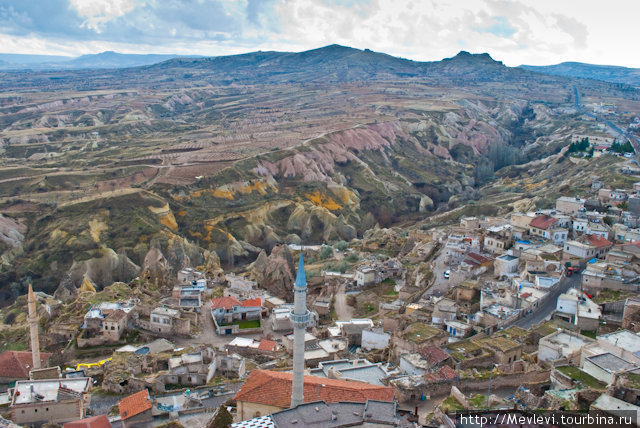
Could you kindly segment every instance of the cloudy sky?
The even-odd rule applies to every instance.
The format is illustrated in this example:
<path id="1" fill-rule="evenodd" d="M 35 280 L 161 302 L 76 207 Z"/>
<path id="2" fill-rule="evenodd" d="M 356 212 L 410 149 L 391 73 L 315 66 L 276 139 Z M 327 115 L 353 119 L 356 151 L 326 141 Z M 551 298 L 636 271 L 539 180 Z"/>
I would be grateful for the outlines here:
<path id="1" fill-rule="evenodd" d="M 640 39 L 640 0 L 377 0 L 0 0 L 0 51 L 6 53 L 77 55 L 112 50 L 128 53 L 166 53 L 212 55 L 234 54 L 258 50 L 300 51 L 335 43 L 360 48 L 366 48 L 416 60 L 437 60 L 455 55 L 458 51 L 487 52 L 511 66 L 522 64 L 550 64 L 569 60 L 640 67 L 640 49 L 634 46 Z"/>

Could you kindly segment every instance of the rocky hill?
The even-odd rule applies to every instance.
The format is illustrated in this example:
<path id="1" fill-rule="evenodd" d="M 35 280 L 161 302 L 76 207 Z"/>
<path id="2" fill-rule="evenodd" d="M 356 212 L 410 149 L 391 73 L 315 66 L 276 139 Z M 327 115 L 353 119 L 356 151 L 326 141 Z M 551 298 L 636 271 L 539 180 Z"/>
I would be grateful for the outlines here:
<path id="1" fill-rule="evenodd" d="M 252 265 L 253 277 L 266 279 L 283 294 L 291 272 L 283 243 L 318 243 L 362 237 L 372 227 L 420 225 L 430 218 L 443 219 L 452 208 L 472 214 L 512 209 L 510 198 L 523 195 L 513 186 L 501 200 L 490 187 L 507 171 L 520 171 L 554 159 L 576 133 L 586 133 L 594 127 L 572 111 L 573 85 L 579 86 L 584 99 L 602 94 L 625 103 L 630 111 L 640 111 L 638 92 L 607 83 L 551 76 L 507 67 L 485 54 L 462 53 L 440 62 L 420 63 L 365 50 L 331 46 L 301 53 L 260 52 L 220 58 L 174 59 L 156 65 L 122 70 L 4 73 L 0 85 L 5 96 L 0 98 L 0 297 L 9 302 L 31 281 L 39 289 L 53 293 L 57 289 L 70 298 L 81 285 L 100 289 L 112 281 L 127 281 L 136 275 L 170 276 L 185 265 L 206 266 L 219 275 L 219 264 L 228 269 Z M 276 268 L 264 268 L 272 258 Z"/>

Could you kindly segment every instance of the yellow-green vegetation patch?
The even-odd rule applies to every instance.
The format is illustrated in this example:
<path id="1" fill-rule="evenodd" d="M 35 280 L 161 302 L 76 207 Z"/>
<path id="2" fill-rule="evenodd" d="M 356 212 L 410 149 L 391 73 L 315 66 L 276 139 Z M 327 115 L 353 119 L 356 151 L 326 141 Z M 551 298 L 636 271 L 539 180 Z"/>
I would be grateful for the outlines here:
<path id="1" fill-rule="evenodd" d="M 502 352 L 506 352 L 521 345 L 520 344 L 512 340 L 505 337 L 495 336 L 490 337 L 486 337 L 478 340 L 478 343 L 482 346 L 491 348 L 496 349 Z"/>
<path id="2" fill-rule="evenodd" d="M 446 413 L 454 412 L 459 411 L 465 410 L 464 406 L 454 397 L 453 396 L 449 396 L 443 401 L 441 405 L 441 409 Z"/>
<path id="3" fill-rule="evenodd" d="M 529 331 L 521 328 L 517 326 L 511 326 L 499 332 L 498 332 L 496 336 L 500 336 L 509 339 L 519 341 L 523 340 L 529 335 Z"/>
<path id="4" fill-rule="evenodd" d="M 589 388 L 600 390 L 606 389 L 606 384 L 605 384 L 589 374 L 574 366 L 562 366 L 557 368 L 557 370 L 562 373 L 569 377 L 573 380 L 581 383 L 584 387 Z M 639 377 L 638 378 L 640 381 L 640 375 L 634 375 Z"/>
<path id="5" fill-rule="evenodd" d="M 405 331 L 403 335 L 404 339 L 418 343 L 421 343 L 431 339 L 442 333 L 442 330 L 432 326 L 427 325 L 422 323 L 417 322 L 410 325 Z"/>

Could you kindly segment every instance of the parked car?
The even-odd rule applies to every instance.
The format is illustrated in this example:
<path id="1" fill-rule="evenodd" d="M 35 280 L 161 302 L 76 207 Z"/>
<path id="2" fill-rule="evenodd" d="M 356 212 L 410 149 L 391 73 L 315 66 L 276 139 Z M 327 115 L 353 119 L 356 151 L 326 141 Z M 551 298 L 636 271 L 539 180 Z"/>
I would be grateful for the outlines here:
<path id="1" fill-rule="evenodd" d="M 445 279 L 449 279 L 450 277 L 451 270 L 450 272 L 450 270 L 446 270 L 444 273 L 444 277 Z"/>

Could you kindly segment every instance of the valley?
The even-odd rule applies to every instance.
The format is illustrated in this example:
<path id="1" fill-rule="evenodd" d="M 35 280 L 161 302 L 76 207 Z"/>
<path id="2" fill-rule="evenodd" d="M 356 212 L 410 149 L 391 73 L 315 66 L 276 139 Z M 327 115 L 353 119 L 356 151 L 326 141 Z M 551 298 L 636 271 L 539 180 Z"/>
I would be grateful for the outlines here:
<path id="1" fill-rule="evenodd" d="M 631 112 L 640 112 L 639 93 L 602 82 L 545 75 L 507 67 L 485 55 L 461 54 L 441 62 L 420 63 L 338 45 L 296 54 L 268 52 L 216 58 L 174 59 L 159 64 L 129 69 L 3 73 L 0 98 L 0 212 L 3 216 L 0 292 L 6 303 L 24 292 L 27 283 L 52 294 L 65 280 L 78 288 L 85 273 L 101 287 L 107 283 L 79 266 L 101 258 L 104 251 L 123 252 L 131 262 L 141 267 L 150 248 L 159 247 L 165 252 L 192 253 L 194 260 L 176 255 L 172 269 L 179 269 L 183 263 L 200 264 L 203 250 L 215 252 L 226 268 L 242 267 L 278 243 L 317 244 L 356 238 L 375 225 L 417 227 L 449 221 L 471 211 L 492 214 L 542 204 L 551 182 L 565 183 L 557 188 L 560 194 L 575 192 L 576 177 L 589 175 L 589 168 L 575 167 L 574 177 L 557 161 L 574 134 L 607 134 L 572 108 L 573 84 L 581 87 L 582 103 L 615 101 Z"/>

